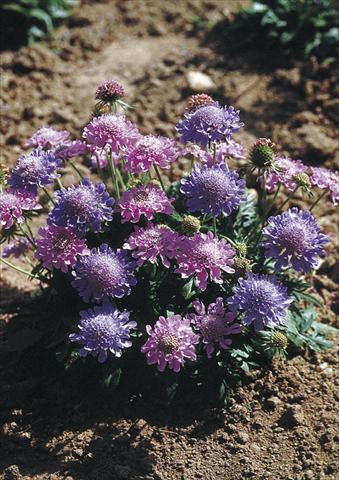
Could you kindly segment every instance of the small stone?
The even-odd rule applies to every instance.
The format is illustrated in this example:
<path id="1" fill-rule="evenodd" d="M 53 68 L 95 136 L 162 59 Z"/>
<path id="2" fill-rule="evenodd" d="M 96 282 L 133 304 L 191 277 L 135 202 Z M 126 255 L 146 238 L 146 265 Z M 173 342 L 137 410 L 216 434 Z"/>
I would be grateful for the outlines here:
<path id="1" fill-rule="evenodd" d="M 4 480 L 18 480 L 22 478 L 19 468 L 17 465 L 12 465 L 8 467 L 7 467 L 4 472 Z"/>
<path id="2" fill-rule="evenodd" d="M 266 400 L 266 403 L 267 407 L 273 410 L 277 408 L 282 403 L 280 399 L 277 397 L 272 396 Z"/>
<path id="3" fill-rule="evenodd" d="M 191 71 L 187 73 L 187 79 L 189 87 L 192 91 L 199 92 L 208 92 L 216 90 L 216 86 L 212 79 L 207 75 L 201 72 L 197 72 Z"/>
<path id="4" fill-rule="evenodd" d="M 248 442 L 249 440 L 249 436 L 248 434 L 244 432 L 240 432 L 237 436 L 236 439 L 238 443 L 244 444 Z"/>

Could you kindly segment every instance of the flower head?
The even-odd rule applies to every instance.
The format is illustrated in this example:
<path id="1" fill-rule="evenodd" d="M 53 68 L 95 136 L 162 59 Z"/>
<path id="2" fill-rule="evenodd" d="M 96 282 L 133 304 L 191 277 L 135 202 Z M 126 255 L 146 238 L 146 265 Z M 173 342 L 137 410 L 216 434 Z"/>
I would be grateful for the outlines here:
<path id="1" fill-rule="evenodd" d="M 128 148 L 125 154 L 126 165 L 126 169 L 131 172 L 134 173 L 146 172 L 150 170 L 153 165 L 158 166 L 162 168 L 166 168 L 177 159 L 178 155 L 176 144 L 173 140 L 165 137 L 158 137 L 149 135 L 147 136 L 141 136 L 137 143 Z"/>
<path id="2" fill-rule="evenodd" d="M 216 102 L 214 105 L 203 106 L 191 113 L 185 113 L 183 120 L 178 123 L 177 130 L 181 136 L 179 140 L 183 143 L 191 142 L 200 144 L 204 149 L 210 142 L 221 142 L 230 138 L 232 134 L 240 129 L 244 124 L 240 121 L 239 112 L 232 107 L 222 107 Z"/>
<path id="3" fill-rule="evenodd" d="M 41 260 L 45 268 L 49 269 L 56 268 L 66 273 L 70 267 L 74 267 L 77 261 L 77 256 L 89 254 L 89 250 L 86 245 L 85 240 L 79 238 L 72 228 L 66 227 L 62 227 L 51 225 L 39 229 L 39 236 L 36 240 L 37 249 L 35 255 L 38 260 Z"/>
<path id="4" fill-rule="evenodd" d="M 7 258 L 11 256 L 18 258 L 22 255 L 29 251 L 31 247 L 31 245 L 27 239 L 25 238 L 21 238 L 9 243 L 8 244 L 2 251 L 2 256 L 3 258 Z"/>
<path id="5" fill-rule="evenodd" d="M 123 115 L 106 114 L 98 117 L 94 117 L 88 125 L 84 129 L 83 136 L 87 141 L 100 148 L 102 148 L 108 145 L 114 153 L 119 153 L 120 149 L 125 148 L 139 140 L 140 134 L 136 126 Z"/>
<path id="6" fill-rule="evenodd" d="M 113 102 L 121 98 L 125 97 L 126 93 L 124 87 L 118 82 L 114 80 L 110 80 L 104 82 L 99 85 L 96 91 L 95 99 L 99 100 L 103 102 L 109 102 L 107 103 Z"/>
<path id="7" fill-rule="evenodd" d="M 191 236 L 200 231 L 201 225 L 199 218 L 196 217 L 191 215 L 186 215 L 182 220 L 181 227 L 181 231 L 184 235 L 189 236 Z"/>
<path id="8" fill-rule="evenodd" d="M 188 196 L 187 204 L 189 211 L 200 211 L 206 214 L 211 214 L 216 217 L 222 213 L 226 216 L 230 215 L 232 211 L 238 208 L 244 196 L 245 190 L 245 181 L 239 178 L 238 173 L 229 171 L 225 164 L 217 164 L 210 167 L 206 166 L 196 167 L 189 176 L 181 181 L 181 192 Z"/>
<path id="9" fill-rule="evenodd" d="M 267 258 L 273 258 L 277 269 L 291 265 L 297 271 L 302 271 L 307 272 L 316 267 L 318 255 L 324 255 L 324 247 L 328 241 L 327 236 L 321 233 L 314 217 L 309 211 L 301 211 L 296 208 L 292 208 L 287 211 L 279 215 L 268 218 L 268 226 L 263 229 L 264 239 L 265 254 Z"/>
<path id="10" fill-rule="evenodd" d="M 114 201 L 105 190 L 105 185 L 102 183 L 93 184 L 86 176 L 79 185 L 69 187 L 56 192 L 57 201 L 55 206 L 48 218 L 48 223 L 64 227 L 68 226 L 73 228 L 80 234 L 85 234 L 91 227 L 96 232 L 100 232 L 102 227 L 102 222 L 112 220 L 113 208 Z"/>
<path id="11" fill-rule="evenodd" d="M 67 141 L 71 133 L 65 130 L 63 131 L 57 130 L 51 127 L 47 126 L 43 126 L 37 130 L 30 139 L 26 142 L 26 146 L 34 147 L 51 148 L 55 147 Z"/>
<path id="12" fill-rule="evenodd" d="M 216 104 L 212 97 L 206 94 L 202 93 L 200 94 L 192 95 L 188 100 L 185 108 L 186 112 L 191 113 L 204 106 L 212 105 Z"/>
<path id="13" fill-rule="evenodd" d="M 228 304 L 231 311 L 235 312 L 244 311 L 244 324 L 247 325 L 253 323 L 256 331 L 262 330 L 266 325 L 270 326 L 272 325 L 283 324 L 286 320 L 288 309 L 293 300 L 288 294 L 286 287 L 278 281 L 276 277 L 272 275 L 264 275 L 248 273 L 246 277 L 239 279 L 238 284 L 234 287 L 232 296 L 227 299 Z"/>
<path id="14" fill-rule="evenodd" d="M 201 148 L 201 153 L 197 155 L 200 159 L 203 164 L 209 166 L 207 167 L 212 167 L 213 165 L 222 163 L 227 165 L 227 159 L 230 157 L 237 159 L 245 159 L 245 149 L 243 145 L 238 143 L 232 139 L 228 140 L 228 141 L 220 143 L 217 148 L 216 155 L 214 155 L 214 152 L 207 152 Z"/>
<path id="15" fill-rule="evenodd" d="M 328 189 L 330 193 L 331 200 L 335 206 L 339 201 L 339 173 L 334 171 L 329 170 L 325 168 L 319 167 L 311 167 L 311 173 L 310 182 L 314 185 L 322 189 Z"/>
<path id="16" fill-rule="evenodd" d="M 184 278 L 188 278 L 192 275 L 196 275 L 198 287 L 202 290 L 206 290 L 208 277 L 214 282 L 221 284 L 222 280 L 221 275 L 222 271 L 229 273 L 234 273 L 233 264 L 233 259 L 235 251 L 225 240 L 214 237 L 212 233 L 208 232 L 207 234 L 197 233 L 192 237 L 184 238 L 180 244 L 180 249 L 176 256 L 179 267 L 175 270 Z"/>
<path id="17" fill-rule="evenodd" d="M 211 358 L 213 352 L 214 352 L 216 345 L 223 349 L 228 349 L 232 343 L 232 339 L 228 336 L 242 332 L 242 328 L 239 323 L 234 323 L 235 315 L 233 312 L 227 312 L 223 302 L 223 299 L 219 297 L 216 301 L 208 306 L 206 311 L 205 305 L 197 300 L 193 302 L 193 306 L 196 312 L 195 314 L 189 314 L 187 317 L 201 335 L 202 339 L 208 358 Z"/>
<path id="18" fill-rule="evenodd" d="M 75 141 L 67 142 L 56 147 L 54 150 L 55 155 L 59 158 L 65 159 L 70 158 L 71 158 L 85 154 L 87 151 L 87 147 L 86 143 L 81 141 L 82 140 L 73 140 Z"/>
<path id="19" fill-rule="evenodd" d="M 293 160 L 287 157 L 279 157 L 275 159 L 274 169 L 268 170 L 266 178 L 266 188 L 268 192 L 272 192 L 276 187 L 280 183 L 285 186 L 288 190 L 293 191 L 298 184 L 298 175 L 305 174 L 308 168 L 301 160 Z"/>
<path id="20" fill-rule="evenodd" d="M 35 195 L 33 195 L 29 192 L 18 190 L 14 190 L 8 189 L 0 194 L 0 225 L 4 226 L 5 230 L 11 228 L 15 221 L 20 224 L 24 222 L 23 210 L 32 210 L 36 205 Z"/>
<path id="21" fill-rule="evenodd" d="M 135 262 L 130 262 L 126 251 L 119 249 L 115 251 L 110 248 L 107 244 L 102 244 L 100 247 L 92 249 L 89 255 L 81 257 L 77 262 L 75 269 L 75 278 L 72 283 L 72 286 L 77 289 L 80 296 L 87 302 L 91 300 L 98 302 L 116 297 L 120 298 L 131 293 L 131 287 L 137 283 L 133 273 Z"/>
<path id="22" fill-rule="evenodd" d="M 102 306 L 96 306 L 92 309 L 80 312 L 80 321 L 78 326 L 79 332 L 69 335 L 70 342 L 79 342 L 82 346 L 80 350 L 80 356 L 85 357 L 89 354 L 97 358 L 100 363 L 105 362 L 110 351 L 115 357 L 121 357 L 123 349 L 131 347 L 130 332 L 137 324 L 133 321 L 129 321 L 129 312 L 121 312 L 108 303 Z"/>
<path id="23" fill-rule="evenodd" d="M 148 220 L 152 220 L 155 213 L 171 214 L 173 212 L 173 208 L 171 204 L 174 200 L 173 198 L 168 198 L 164 192 L 156 185 L 141 185 L 132 188 L 122 194 L 119 207 L 121 212 L 122 219 L 122 223 L 128 222 L 137 223 L 143 214 Z"/>
<path id="24" fill-rule="evenodd" d="M 264 138 L 259 138 L 254 144 L 251 149 L 249 154 L 249 158 L 253 168 L 266 169 L 270 167 L 274 164 L 275 160 L 276 150 L 276 146 L 270 139 Z"/>
<path id="25" fill-rule="evenodd" d="M 165 225 L 154 225 L 150 222 L 146 228 L 140 228 L 136 226 L 133 232 L 123 246 L 124 249 L 132 250 L 132 255 L 137 261 L 137 265 L 140 266 L 146 261 L 150 261 L 151 263 L 155 263 L 159 257 L 163 265 L 168 268 L 170 265 L 170 261 L 175 255 L 177 249 L 178 235 Z"/>
<path id="26" fill-rule="evenodd" d="M 59 176 L 56 172 L 57 169 L 62 167 L 62 160 L 56 156 L 52 151 L 43 150 L 40 146 L 30 153 L 21 155 L 17 161 L 8 182 L 11 187 L 17 189 L 24 190 L 28 192 L 36 193 L 38 188 L 52 183 L 54 179 Z"/>
<path id="27" fill-rule="evenodd" d="M 149 337 L 145 344 L 141 347 L 141 351 L 146 354 L 148 365 L 157 364 L 159 371 L 163 372 L 167 366 L 175 372 L 179 372 L 186 359 L 196 361 L 195 345 L 199 342 L 199 336 L 193 332 L 188 319 L 183 318 L 179 315 L 174 315 L 167 318 L 161 316 L 154 326 L 147 325 L 146 328 Z"/>

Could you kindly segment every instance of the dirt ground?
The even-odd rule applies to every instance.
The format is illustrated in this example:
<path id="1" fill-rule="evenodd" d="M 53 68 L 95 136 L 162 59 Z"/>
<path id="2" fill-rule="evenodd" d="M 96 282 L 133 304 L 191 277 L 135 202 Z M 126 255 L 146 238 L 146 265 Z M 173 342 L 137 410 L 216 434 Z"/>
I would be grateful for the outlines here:
<path id="1" fill-rule="evenodd" d="M 48 42 L 2 53 L 2 84 L 1 161 L 11 166 L 23 149 L 25 141 L 40 125 L 47 124 L 69 129 L 77 138 L 90 116 L 96 84 L 105 79 L 114 78 L 125 84 L 129 102 L 135 107 L 130 115 L 144 133 L 175 135 L 174 125 L 182 114 L 187 97 L 193 92 L 186 74 L 197 71 L 205 72 L 215 84 L 213 95 L 223 103 L 239 107 L 246 129 L 237 137 L 248 147 L 256 137 L 271 137 L 282 151 L 313 165 L 338 166 L 336 127 L 338 120 L 338 71 L 332 66 L 320 66 L 314 58 L 305 63 L 277 62 L 274 55 L 266 57 L 254 52 L 229 52 L 213 23 L 226 21 L 241 2 L 216 0 L 186 0 L 171 3 L 160 0 L 108 0 L 99 2 L 85 1 Z M 115 413 L 108 404 L 99 400 L 75 405 L 61 386 L 58 394 L 37 387 L 37 380 L 28 375 L 20 382 L 0 382 L 2 433 L 0 437 L 0 479 L 135 480 L 241 480 L 245 478 L 295 480 L 337 479 L 339 474 L 336 452 L 338 407 L 336 356 L 333 351 L 324 354 L 301 353 L 285 363 L 277 362 L 262 372 L 255 372 L 248 377 L 244 386 L 236 390 L 227 409 L 194 411 L 188 405 L 174 411 L 170 409 L 126 406 Z M 331 254 L 322 265 L 320 272 L 311 279 L 314 289 L 326 303 L 323 320 L 334 325 L 338 311 L 337 285 L 339 269 L 337 259 L 338 215 L 331 203 L 325 200 L 314 210 L 331 239 Z M 0 353 L 6 325 L 19 302 L 25 302 L 36 286 L 3 269 L 0 306 L 2 310 L 0 336 Z M 0 381 L 4 378 L 5 364 L 0 369 Z"/>

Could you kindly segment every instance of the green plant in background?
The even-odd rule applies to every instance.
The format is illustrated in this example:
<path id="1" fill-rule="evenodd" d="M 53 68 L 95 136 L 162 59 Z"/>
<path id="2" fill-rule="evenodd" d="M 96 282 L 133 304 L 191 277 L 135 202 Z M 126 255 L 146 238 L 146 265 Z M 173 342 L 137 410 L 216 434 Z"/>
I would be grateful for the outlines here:
<path id="1" fill-rule="evenodd" d="M 249 7 L 243 8 L 238 12 L 234 26 L 237 31 L 245 34 L 244 40 L 246 44 L 256 41 L 256 45 L 267 49 L 278 48 L 289 54 L 293 53 L 308 58 L 311 54 L 322 58 L 335 57 L 339 50 L 339 12 L 336 6 L 337 2 L 333 0 L 263 0 L 259 2 L 254 1 Z"/>
<path id="2" fill-rule="evenodd" d="M 17 1 L 4 3 L 0 8 L 1 13 L 3 20 L 3 24 L 6 31 L 4 37 L 11 46 L 12 42 L 16 45 L 25 42 L 29 43 L 42 38 L 53 31 L 59 21 L 69 16 L 71 9 L 79 3 L 78 0 L 21 0 Z M 17 28 L 20 24 L 20 29 Z"/>

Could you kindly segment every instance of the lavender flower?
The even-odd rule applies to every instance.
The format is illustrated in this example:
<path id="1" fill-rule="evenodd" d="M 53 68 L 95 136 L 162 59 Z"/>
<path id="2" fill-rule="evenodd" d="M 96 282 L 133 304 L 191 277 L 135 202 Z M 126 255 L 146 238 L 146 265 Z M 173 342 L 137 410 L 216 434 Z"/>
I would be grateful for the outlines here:
<path id="1" fill-rule="evenodd" d="M 185 237 L 180 244 L 180 249 L 176 257 L 179 267 L 174 271 L 181 274 L 182 278 L 187 278 L 192 275 L 196 275 L 198 287 L 202 290 L 206 290 L 208 277 L 215 283 L 222 284 L 222 280 L 221 275 L 222 271 L 229 273 L 234 273 L 234 269 L 232 268 L 235 251 L 225 240 L 214 237 L 212 233 L 208 232 L 207 234 L 198 233 L 189 238 Z"/>
<path id="2" fill-rule="evenodd" d="M 276 187 L 280 183 L 285 186 L 288 190 L 292 191 L 296 188 L 297 184 L 295 180 L 295 176 L 306 172 L 308 168 L 301 160 L 293 160 L 287 157 L 279 157 L 275 159 L 274 168 L 268 171 L 266 178 L 266 188 L 268 192 L 272 192 Z"/>
<path id="3" fill-rule="evenodd" d="M 83 136 L 87 141 L 100 148 L 102 148 L 109 144 L 112 151 L 119 154 L 120 149 L 124 148 L 136 142 L 139 138 L 140 134 L 136 126 L 132 123 L 123 115 L 106 114 L 98 117 L 94 117 L 90 123 L 85 128 L 83 132 Z"/>
<path id="4" fill-rule="evenodd" d="M 75 267 L 75 278 L 72 283 L 72 286 L 77 289 L 80 296 L 87 302 L 91 300 L 98 302 L 116 297 L 120 298 L 131 293 L 131 286 L 134 286 L 137 282 L 133 274 L 135 263 L 128 260 L 127 252 L 120 249 L 113 251 L 107 244 L 103 244 L 98 248 L 94 248 L 90 251 L 90 255 L 80 258 Z"/>
<path id="5" fill-rule="evenodd" d="M 312 184 L 322 189 L 328 189 L 330 193 L 331 200 L 335 206 L 339 201 L 339 172 L 331 171 L 325 168 L 319 167 L 311 167 L 311 175 L 310 180 Z"/>
<path id="6" fill-rule="evenodd" d="M 136 226 L 134 231 L 123 246 L 124 249 L 133 250 L 132 255 L 137 261 L 137 266 L 142 266 L 145 261 L 149 261 L 154 264 L 159 256 L 163 265 L 168 268 L 170 267 L 170 259 L 172 259 L 176 253 L 178 240 L 178 235 L 165 225 L 154 225 L 150 222 L 146 229 L 142 228 Z"/>
<path id="7" fill-rule="evenodd" d="M 130 339 L 130 330 L 136 327 L 136 322 L 129 320 L 129 312 L 121 312 L 108 303 L 102 306 L 96 306 L 92 309 L 80 312 L 79 332 L 68 335 L 71 342 L 78 342 L 83 346 L 80 350 L 80 356 L 85 357 L 89 354 L 97 358 L 100 363 L 105 362 L 110 351 L 115 357 L 121 357 L 123 348 L 131 347 L 132 343 Z"/>
<path id="8" fill-rule="evenodd" d="M 222 107 L 216 102 L 214 105 L 210 105 L 204 106 L 190 113 L 185 113 L 183 121 L 180 121 L 176 128 L 181 136 L 179 140 L 183 143 L 191 142 L 200 144 L 204 149 L 209 143 L 216 142 L 221 142 L 230 139 L 231 135 L 245 125 L 240 121 L 239 112 L 232 107 Z"/>
<path id="9" fill-rule="evenodd" d="M 60 145 L 56 147 L 54 151 L 55 155 L 59 158 L 66 159 L 71 158 L 85 154 L 87 151 L 87 147 L 86 143 L 81 141 L 82 140 L 74 140 L 76 141 L 67 142 Z"/>
<path id="10" fill-rule="evenodd" d="M 217 149 L 216 156 L 214 156 L 214 152 L 206 152 L 206 150 L 201 149 L 200 155 L 197 155 L 200 159 L 203 164 L 209 166 L 207 167 L 212 167 L 213 165 L 222 163 L 227 165 L 227 158 L 231 157 L 237 159 L 245 159 L 245 150 L 244 146 L 231 139 L 226 142 L 220 143 Z"/>
<path id="11" fill-rule="evenodd" d="M 327 236 L 320 233 L 320 229 L 315 219 L 309 211 L 300 211 L 296 208 L 292 208 L 287 211 L 279 215 L 268 218 L 268 226 L 263 229 L 265 253 L 266 257 L 275 259 L 275 265 L 277 269 L 291 265 L 297 271 L 302 271 L 307 272 L 316 267 L 318 262 L 317 257 L 324 254 L 324 246 L 328 241 Z"/>
<path id="12" fill-rule="evenodd" d="M 195 350 L 195 346 L 199 341 L 199 336 L 193 332 L 188 319 L 183 318 L 179 315 L 174 315 L 167 318 L 160 316 L 154 327 L 147 325 L 146 330 L 149 337 L 145 344 L 141 347 L 141 351 L 146 354 L 148 365 L 157 364 L 159 371 L 163 372 L 167 366 L 176 373 L 180 371 L 182 365 L 184 365 L 186 358 L 194 362 L 197 358 Z"/>
<path id="13" fill-rule="evenodd" d="M 23 213 L 24 210 L 30 210 L 34 209 L 36 205 L 35 196 L 28 192 L 20 190 L 16 191 L 9 189 L 0 194 L 0 225 L 4 226 L 5 230 L 11 228 L 16 221 L 19 224 L 23 223 L 25 219 Z"/>
<path id="14" fill-rule="evenodd" d="M 187 317 L 201 335 L 208 358 L 211 358 L 213 352 L 214 352 L 216 345 L 223 349 L 228 349 L 232 343 L 232 339 L 228 336 L 241 332 L 242 328 L 239 323 L 234 323 L 235 317 L 234 313 L 226 311 L 222 298 L 218 297 L 216 301 L 208 306 L 207 311 L 203 303 L 197 300 L 193 302 L 193 306 L 196 311 L 196 314 L 189 314 Z"/>
<path id="15" fill-rule="evenodd" d="M 173 140 L 165 137 L 159 137 L 148 135 L 150 136 L 141 136 L 137 143 L 128 148 L 125 155 L 126 165 L 126 169 L 131 172 L 134 173 L 146 172 L 150 170 L 153 165 L 158 166 L 162 168 L 166 168 L 177 159 L 178 155 L 176 144 Z"/>
<path id="16" fill-rule="evenodd" d="M 230 215 L 232 211 L 238 208 L 244 196 L 245 190 L 245 181 L 239 178 L 238 173 L 229 171 L 225 164 L 217 164 L 210 167 L 204 166 L 195 168 L 188 178 L 181 180 L 181 192 L 188 196 L 187 206 L 190 211 L 200 211 L 206 214 L 211 214 L 216 217 L 222 213 L 226 216 Z"/>
<path id="17" fill-rule="evenodd" d="M 28 192 L 36 193 L 38 188 L 52 183 L 54 179 L 59 176 L 56 172 L 57 169 L 61 168 L 63 163 L 61 159 L 56 157 L 52 151 L 46 151 L 39 147 L 26 155 L 24 154 L 19 157 L 12 172 L 12 174 L 8 181 L 9 184 L 12 188 L 17 189 L 25 190 Z"/>
<path id="18" fill-rule="evenodd" d="M 29 251 L 31 247 L 31 245 L 27 239 L 25 238 L 21 238 L 9 243 L 8 244 L 3 250 L 2 255 L 3 258 L 7 258 L 12 256 L 16 258 L 18 258 L 22 255 Z"/>
<path id="19" fill-rule="evenodd" d="M 100 232 L 104 221 L 112 221 L 113 207 L 114 201 L 105 190 L 105 185 L 102 183 L 93 184 L 86 176 L 79 185 L 70 187 L 66 189 L 64 188 L 55 193 L 57 199 L 55 207 L 49 215 L 48 222 L 50 225 L 54 225 L 73 228 L 80 234 L 86 233 L 90 227 L 96 232 Z"/>
<path id="20" fill-rule="evenodd" d="M 77 257 L 80 255 L 88 255 L 90 252 L 86 245 L 85 240 L 79 238 L 75 232 L 70 228 L 50 225 L 39 229 L 40 238 L 36 238 L 37 249 L 34 256 L 39 260 L 41 260 L 45 268 L 49 269 L 56 268 L 66 273 L 70 267 L 74 267 L 77 261 Z"/>
<path id="21" fill-rule="evenodd" d="M 126 94 L 123 86 L 118 82 L 114 80 L 110 80 L 102 83 L 98 86 L 96 93 L 95 98 L 103 102 L 113 102 L 121 98 L 125 97 Z"/>
<path id="22" fill-rule="evenodd" d="M 233 295 L 227 300 L 230 310 L 234 312 L 244 311 L 244 325 L 253 323 L 256 331 L 262 330 L 266 326 L 274 326 L 282 324 L 286 321 L 287 313 L 289 306 L 293 300 L 288 294 L 286 287 L 278 281 L 276 277 L 272 275 L 264 275 L 248 273 L 246 277 L 239 279 L 238 283 L 233 290 Z"/>
<path id="23" fill-rule="evenodd" d="M 174 200 L 174 198 L 168 198 L 164 192 L 156 185 L 139 185 L 141 186 L 134 187 L 122 194 L 119 207 L 121 212 L 122 219 L 122 223 L 128 222 L 137 223 L 140 219 L 141 215 L 144 215 L 148 220 L 152 220 L 155 213 L 171 214 L 173 212 L 173 208 L 171 204 Z"/>
<path id="24" fill-rule="evenodd" d="M 55 147 L 67 141 L 71 133 L 65 130 L 64 131 L 56 130 L 48 126 L 43 126 L 37 130 L 30 139 L 26 142 L 26 146 L 34 147 L 51 148 Z"/>

